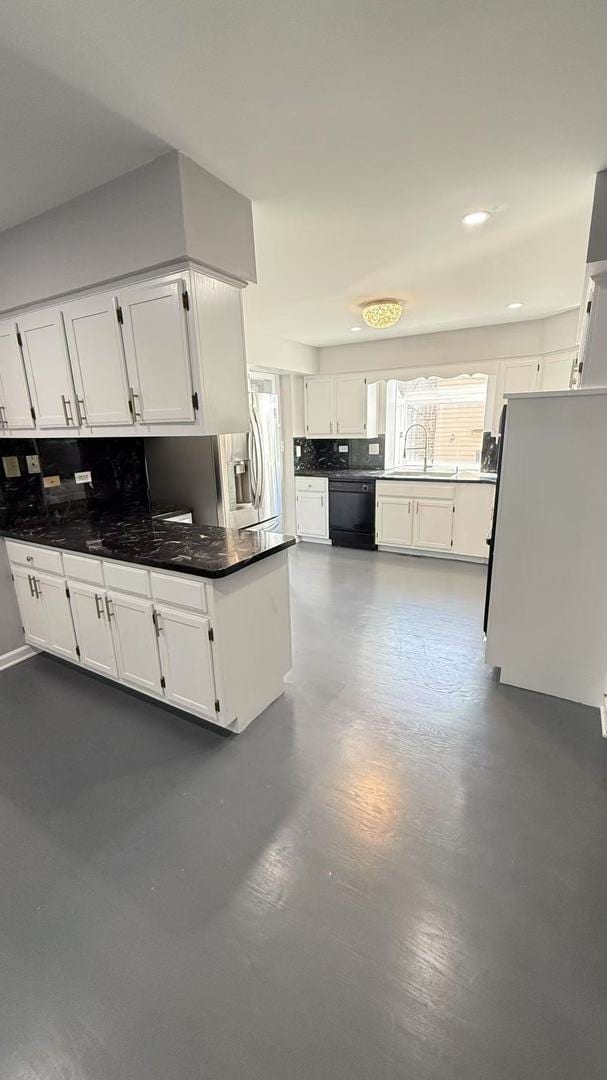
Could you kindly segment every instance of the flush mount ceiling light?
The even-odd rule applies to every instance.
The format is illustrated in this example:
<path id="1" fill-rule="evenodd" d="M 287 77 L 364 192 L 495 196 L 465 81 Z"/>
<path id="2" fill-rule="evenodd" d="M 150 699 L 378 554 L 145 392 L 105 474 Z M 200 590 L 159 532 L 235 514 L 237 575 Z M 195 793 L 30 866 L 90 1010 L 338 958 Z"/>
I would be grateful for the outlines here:
<path id="1" fill-rule="evenodd" d="M 397 323 L 401 317 L 403 306 L 401 301 L 397 299 L 385 298 L 366 303 L 362 307 L 362 316 L 366 324 L 374 329 L 385 329 L 391 327 Z"/>
<path id="2" fill-rule="evenodd" d="M 508 309 L 511 310 L 517 310 L 522 308 L 524 303 L 520 302 L 513 302 L 509 304 L 508 305 Z"/>
<path id="3" fill-rule="evenodd" d="M 490 212 L 486 210 L 477 210 L 465 214 L 462 219 L 462 223 L 467 226 L 473 227 L 482 225 L 490 218 Z"/>

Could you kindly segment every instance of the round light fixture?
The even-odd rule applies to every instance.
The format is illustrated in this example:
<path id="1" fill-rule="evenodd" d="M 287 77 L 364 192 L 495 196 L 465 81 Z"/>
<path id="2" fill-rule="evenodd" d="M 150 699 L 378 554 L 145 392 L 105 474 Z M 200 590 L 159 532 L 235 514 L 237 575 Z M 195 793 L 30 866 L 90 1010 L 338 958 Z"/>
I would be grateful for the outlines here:
<path id="1" fill-rule="evenodd" d="M 473 227 L 482 225 L 490 218 L 490 212 L 486 210 L 477 210 L 468 213 L 462 218 L 462 222 L 464 225 Z"/>
<path id="2" fill-rule="evenodd" d="M 403 306 L 401 300 L 389 298 L 385 298 L 366 303 L 362 307 L 362 316 L 366 324 L 374 329 L 385 329 L 391 327 L 397 323 L 401 317 Z"/>
<path id="3" fill-rule="evenodd" d="M 520 302 L 513 302 L 509 304 L 508 305 L 508 309 L 511 310 L 517 310 L 522 308 L 524 303 Z"/>
<path id="4" fill-rule="evenodd" d="M 351 332 L 361 332 L 362 328 L 359 326 L 354 326 L 350 327 Z"/>

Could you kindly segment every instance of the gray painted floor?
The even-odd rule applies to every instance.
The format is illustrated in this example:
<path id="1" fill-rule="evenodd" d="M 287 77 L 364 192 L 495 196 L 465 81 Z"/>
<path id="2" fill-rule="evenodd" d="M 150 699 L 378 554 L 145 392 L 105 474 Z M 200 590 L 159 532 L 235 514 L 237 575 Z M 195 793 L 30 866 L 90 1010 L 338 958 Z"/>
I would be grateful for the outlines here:
<path id="1" fill-rule="evenodd" d="M 0 674 L 0 1077 L 4 1080 L 468 1080 L 590 1080 L 606 1075 L 607 897 L 605 746 L 594 711 L 498 685 L 482 662 L 481 614 L 485 572 L 477 566 L 301 545 L 292 554 L 296 664 L 285 696 L 240 738 L 222 738 L 163 709 L 43 656 Z"/>

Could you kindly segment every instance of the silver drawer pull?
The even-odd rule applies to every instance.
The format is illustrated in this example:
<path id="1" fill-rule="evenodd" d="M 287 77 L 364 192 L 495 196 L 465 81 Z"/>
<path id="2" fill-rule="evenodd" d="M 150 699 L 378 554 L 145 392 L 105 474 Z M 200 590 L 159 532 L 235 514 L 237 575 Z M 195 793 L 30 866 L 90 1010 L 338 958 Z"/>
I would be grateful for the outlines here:
<path id="1" fill-rule="evenodd" d="M 137 404 L 140 400 L 140 395 L 134 391 L 132 385 L 129 389 L 129 407 L 134 420 L 142 419 L 141 409 L 137 407 Z"/>
<path id="2" fill-rule="evenodd" d="M 103 599 L 97 594 L 95 594 L 95 601 L 98 619 L 102 619 L 104 610 L 103 607 Z"/>
<path id="3" fill-rule="evenodd" d="M 76 406 L 78 417 L 79 425 L 87 424 L 86 408 L 84 399 L 76 396 Z"/>
<path id="4" fill-rule="evenodd" d="M 31 596 L 34 597 L 36 596 L 33 585 L 33 579 L 32 575 L 28 575 L 28 580 L 30 591 Z"/>
<path id="5" fill-rule="evenodd" d="M 113 603 L 110 597 L 106 596 L 105 601 L 108 618 L 110 620 L 115 614 Z"/>

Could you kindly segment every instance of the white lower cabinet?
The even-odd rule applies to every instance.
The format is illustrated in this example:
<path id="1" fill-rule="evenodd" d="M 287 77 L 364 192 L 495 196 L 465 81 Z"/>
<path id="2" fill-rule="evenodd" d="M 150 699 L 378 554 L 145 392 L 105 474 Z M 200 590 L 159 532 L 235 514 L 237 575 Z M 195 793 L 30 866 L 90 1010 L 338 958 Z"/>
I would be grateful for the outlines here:
<path id="1" fill-rule="evenodd" d="M 43 606 L 37 594 L 34 574 L 23 567 L 13 565 L 12 570 L 16 593 L 26 641 L 36 647 L 45 648 L 47 643 L 46 621 Z"/>
<path id="2" fill-rule="evenodd" d="M 77 661 L 77 645 L 75 635 L 71 608 L 65 580 L 50 574 L 39 574 L 35 575 L 35 585 L 44 614 L 46 638 L 45 646 L 68 660 Z"/>
<path id="3" fill-rule="evenodd" d="M 413 540 L 414 546 L 428 550 L 447 551 L 451 549 L 452 543 L 454 504 L 453 501 L 429 498 L 416 500 L 414 521 Z"/>
<path id="4" fill-rule="evenodd" d="M 210 620 L 206 617 L 158 604 L 156 611 L 158 621 L 161 664 L 165 682 L 165 695 L 167 700 L 178 706 L 214 719 L 216 715 L 215 701 L 216 697 L 210 636 Z"/>
<path id="5" fill-rule="evenodd" d="M 320 477 L 296 477 L 296 518 L 298 535 L 305 539 L 328 540 L 329 536 L 329 512 L 328 479 Z"/>
<path id="6" fill-rule="evenodd" d="M 490 528 L 495 490 L 494 485 L 477 482 L 453 484 L 429 481 L 378 481 L 376 487 L 376 543 L 380 546 L 400 548 L 405 550 L 461 556 L 471 559 L 486 561 L 488 551 L 485 539 Z"/>
<path id="7" fill-rule="evenodd" d="M 153 569 L 11 540 L 6 544 L 26 641 L 35 648 L 50 651 L 61 657 L 234 732 L 242 732 L 255 717 L 282 693 L 284 677 L 291 665 L 288 565 L 286 552 L 278 553 L 262 565 L 254 565 L 211 584 L 197 575 Z M 251 639 L 250 626 L 258 627 L 255 641 Z"/>
<path id="8" fill-rule="evenodd" d="M 122 593 L 112 591 L 106 594 L 105 603 L 113 634 L 118 673 L 121 680 L 139 689 L 160 693 L 162 688 L 162 673 L 160 668 L 154 606 L 152 600 L 145 600 Z"/>
<path id="9" fill-rule="evenodd" d="M 117 666 L 109 614 L 106 604 L 106 594 L 104 590 L 70 580 L 68 584 L 77 638 L 80 650 L 80 657 L 82 665 L 98 673 L 113 677 L 117 677 Z"/>
<path id="10" fill-rule="evenodd" d="M 398 498 L 382 497 L 377 500 L 376 511 L 376 543 L 385 545 L 409 547 L 413 545 L 413 534 L 414 500 L 407 498 Z"/>

